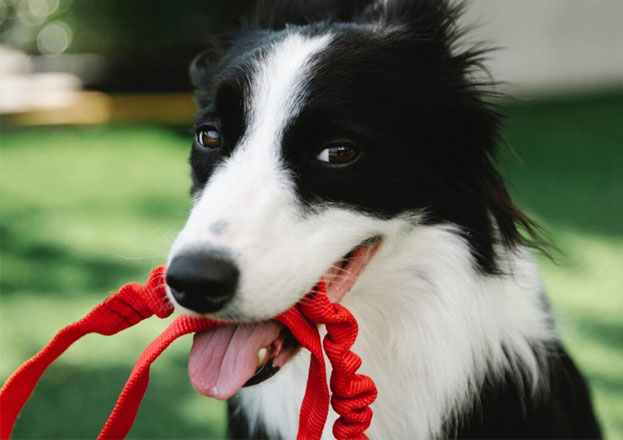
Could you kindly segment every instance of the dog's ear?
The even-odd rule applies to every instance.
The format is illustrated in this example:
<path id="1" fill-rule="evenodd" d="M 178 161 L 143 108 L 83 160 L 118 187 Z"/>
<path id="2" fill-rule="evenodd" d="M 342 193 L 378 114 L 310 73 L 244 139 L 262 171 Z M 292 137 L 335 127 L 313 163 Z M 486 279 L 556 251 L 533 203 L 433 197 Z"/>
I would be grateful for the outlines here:
<path id="1" fill-rule="evenodd" d="M 223 53 L 222 46 L 216 39 L 211 39 L 207 48 L 193 59 L 190 65 L 189 71 L 191 82 L 194 87 L 199 89 L 208 87 L 215 68 Z"/>
<path id="2" fill-rule="evenodd" d="M 195 57 L 191 63 L 189 68 L 189 72 L 191 83 L 195 90 L 194 94 L 198 105 L 201 108 L 207 105 L 210 99 L 209 92 L 220 60 L 224 52 L 223 46 L 218 38 L 212 38 L 209 42 L 207 48 Z"/>
<path id="3" fill-rule="evenodd" d="M 287 24 L 302 25 L 322 20 L 345 22 L 351 21 L 365 10 L 376 2 L 373 0 L 259 0 L 258 3 L 255 24 L 259 27 L 278 30 L 284 28 Z"/>
<path id="4" fill-rule="evenodd" d="M 213 0 L 210 7 L 213 16 L 209 24 L 208 39 L 205 50 L 195 57 L 191 63 L 189 72 L 192 85 L 198 90 L 207 90 L 213 78 L 216 67 L 226 50 L 233 35 L 243 29 L 249 27 L 258 0 Z"/>

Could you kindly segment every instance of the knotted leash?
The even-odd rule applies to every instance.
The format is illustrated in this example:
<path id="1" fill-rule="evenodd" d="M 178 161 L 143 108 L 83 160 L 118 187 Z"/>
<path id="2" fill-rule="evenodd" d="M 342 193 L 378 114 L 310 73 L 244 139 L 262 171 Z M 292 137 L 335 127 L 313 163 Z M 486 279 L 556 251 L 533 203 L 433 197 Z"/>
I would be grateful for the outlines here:
<path id="1" fill-rule="evenodd" d="M 331 303 L 327 296 L 325 283 L 322 279 L 311 293 L 294 306 L 275 318 L 286 326 L 302 346 L 312 353 L 306 390 L 300 411 L 298 439 L 320 439 L 326 420 L 330 403 L 339 416 L 333 427 L 333 434 L 338 439 L 366 439 L 365 432 L 371 422 L 372 412 L 369 406 L 376 398 L 376 388 L 371 378 L 356 373 L 362 360 L 350 350 L 357 336 L 357 322 L 347 309 L 338 304 Z M 74 342 L 88 333 L 112 335 L 154 315 L 164 319 L 174 313 L 165 293 L 164 267 L 158 267 L 152 271 L 146 284 L 128 283 L 80 320 L 62 329 L 43 350 L 19 367 L 0 390 L 0 440 L 9 438 L 16 419 L 44 371 L 56 359 Z M 226 324 L 218 321 L 182 315 L 175 319 L 165 331 L 146 347 L 137 362 L 98 438 L 103 439 L 124 438 L 131 428 L 148 385 L 150 366 L 161 353 L 176 339 L 185 334 L 211 330 Z M 323 345 L 333 369 L 330 380 L 331 398 L 326 384 L 326 369 L 323 354 Z M 327 332 L 322 344 L 316 324 L 325 324 Z"/>

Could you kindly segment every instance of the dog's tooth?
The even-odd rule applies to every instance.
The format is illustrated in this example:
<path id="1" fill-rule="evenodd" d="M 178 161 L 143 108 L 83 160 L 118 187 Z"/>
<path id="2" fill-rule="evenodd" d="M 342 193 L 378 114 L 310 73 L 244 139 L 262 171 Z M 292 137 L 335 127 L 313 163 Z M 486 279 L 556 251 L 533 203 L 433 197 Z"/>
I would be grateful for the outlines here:
<path id="1" fill-rule="evenodd" d="M 257 364 L 258 366 L 259 367 L 263 365 L 266 359 L 267 354 L 268 352 L 266 348 L 261 348 L 258 352 L 257 356 L 258 356 Z"/>

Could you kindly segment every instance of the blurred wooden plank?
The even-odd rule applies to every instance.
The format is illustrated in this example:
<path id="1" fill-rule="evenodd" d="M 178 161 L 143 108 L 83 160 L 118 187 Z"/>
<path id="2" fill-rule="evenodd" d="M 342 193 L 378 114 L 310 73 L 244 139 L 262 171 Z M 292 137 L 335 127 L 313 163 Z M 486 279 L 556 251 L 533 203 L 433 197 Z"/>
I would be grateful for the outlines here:
<path id="1" fill-rule="evenodd" d="M 9 113 L 2 115 L 2 125 L 7 126 L 67 125 L 81 125 L 114 123 L 121 124 L 147 124 L 188 125 L 192 123 L 192 118 L 197 109 L 196 105 L 190 93 L 136 94 L 105 94 L 100 92 L 82 91 L 73 93 L 70 99 L 58 107 L 34 110 L 23 112 Z"/>
<path id="2" fill-rule="evenodd" d="M 111 96 L 112 110 L 110 121 L 114 123 L 155 123 L 164 124 L 187 125 L 191 124 L 193 116 L 197 111 L 197 107 L 190 93 L 168 93 L 164 94 L 120 94 Z"/>

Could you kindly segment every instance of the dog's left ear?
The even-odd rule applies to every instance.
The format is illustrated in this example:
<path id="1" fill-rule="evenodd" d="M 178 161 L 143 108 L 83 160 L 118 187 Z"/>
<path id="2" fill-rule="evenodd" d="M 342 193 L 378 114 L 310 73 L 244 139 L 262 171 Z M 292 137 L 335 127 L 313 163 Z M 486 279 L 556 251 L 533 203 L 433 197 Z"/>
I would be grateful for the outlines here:
<path id="1" fill-rule="evenodd" d="M 195 89 L 195 98 L 199 107 L 206 106 L 208 97 L 204 95 L 213 79 L 216 68 L 222 56 L 223 52 L 222 45 L 215 39 L 209 42 L 208 48 L 196 56 L 191 63 L 189 68 L 189 72 L 191 83 Z"/>

